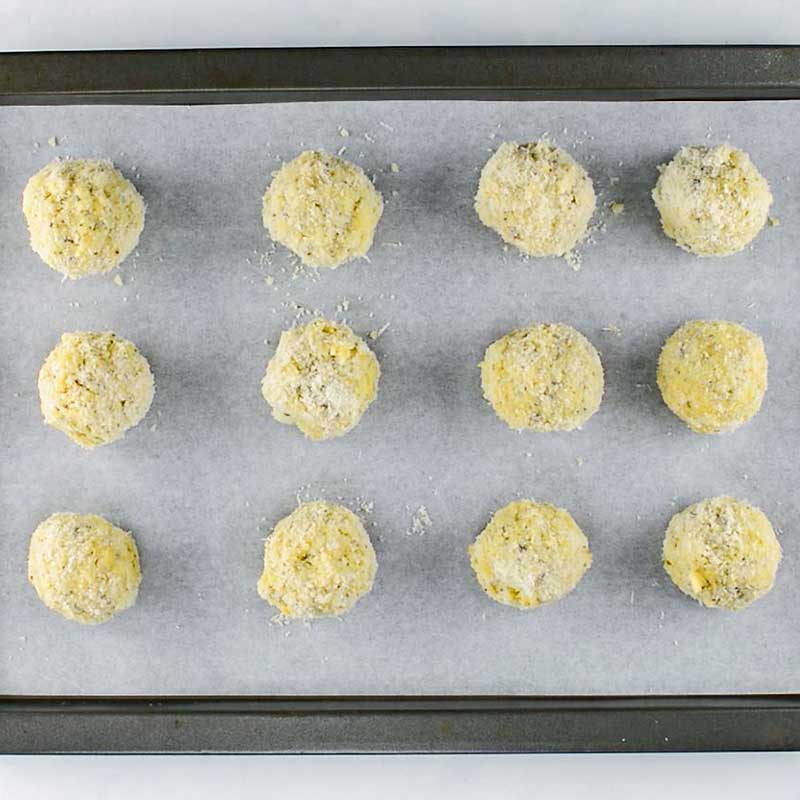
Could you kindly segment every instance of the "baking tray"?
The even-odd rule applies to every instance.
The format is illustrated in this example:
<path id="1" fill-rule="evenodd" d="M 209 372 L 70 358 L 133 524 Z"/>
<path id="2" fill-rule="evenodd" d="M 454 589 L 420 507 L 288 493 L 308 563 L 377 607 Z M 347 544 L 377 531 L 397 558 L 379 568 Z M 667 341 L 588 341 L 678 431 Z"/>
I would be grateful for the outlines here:
<path id="1" fill-rule="evenodd" d="M 0 697 L 0 751 L 11 752 L 478 752 L 800 749 L 800 695 L 785 692 L 766 695 L 570 696 L 539 695 L 345 696 L 168 696 L 55 697 L 8 695 Z M 421 99 L 507 100 L 753 100 L 800 99 L 800 47 L 594 47 L 514 48 L 413 48 L 0 54 L 0 102 L 11 105 L 248 103 L 270 101 Z"/>

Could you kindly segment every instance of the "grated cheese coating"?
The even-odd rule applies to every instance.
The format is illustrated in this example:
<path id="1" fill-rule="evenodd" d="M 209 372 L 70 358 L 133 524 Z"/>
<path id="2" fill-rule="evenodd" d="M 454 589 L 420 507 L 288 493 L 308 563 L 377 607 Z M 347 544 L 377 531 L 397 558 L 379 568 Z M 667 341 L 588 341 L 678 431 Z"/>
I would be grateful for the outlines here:
<path id="1" fill-rule="evenodd" d="M 353 259 L 366 256 L 372 244 L 375 229 L 383 211 L 383 198 L 359 166 L 335 156 L 319 151 L 305 151 L 276 171 L 263 199 L 263 223 L 272 239 L 287 247 L 308 266 L 335 268 Z"/>
<path id="2" fill-rule="evenodd" d="M 742 251 L 764 227 L 773 198 L 767 182 L 745 152 L 726 143 L 715 147 L 683 146 L 668 165 L 660 167 L 661 173 L 651 195 L 660 214 L 663 231 L 683 249 L 700 256 L 726 256 Z"/>
<path id="3" fill-rule="evenodd" d="M 497 232 L 504 241 L 531 256 L 566 256 L 586 235 L 590 219 L 595 211 L 596 199 L 592 182 L 585 170 L 568 153 L 544 140 L 526 144 L 504 142 L 483 167 L 475 200 L 475 209 L 482 223 Z"/>
<path id="4" fill-rule="evenodd" d="M 142 420 L 149 410 L 154 394 L 154 380 L 148 362 L 133 343 L 111 332 L 71 332 L 62 334 L 60 342 L 47 357 L 40 370 L 38 380 L 41 409 L 46 423 L 61 431 L 80 446 L 89 449 L 115 441 Z"/>
<path id="5" fill-rule="evenodd" d="M 113 525 L 101 516 L 61 512 L 51 515 L 36 528 L 30 540 L 28 564 L 29 580 L 46 606 L 70 620 L 86 624 L 97 624 L 107 621 L 120 612 L 134 605 L 137 597 L 141 576 L 137 547 L 131 534 Z"/>
<path id="6" fill-rule="evenodd" d="M 371 590 L 377 569 L 376 555 L 368 535 L 360 519 L 346 507 L 322 501 L 312 501 L 301 504 L 294 512 L 279 521 L 265 543 L 264 570 L 257 587 L 259 595 L 286 616 L 304 618 L 345 614 L 363 596 Z"/>
<path id="7" fill-rule="evenodd" d="M 380 370 L 377 359 L 366 343 L 343 323 L 318 318 L 307 324 L 297 326 L 282 333 L 275 354 L 269 362 L 262 383 L 262 394 L 273 411 L 273 417 L 280 422 L 295 425 L 312 440 L 324 440 L 344 435 L 355 427 L 377 394 Z"/>
<path id="8" fill-rule="evenodd" d="M 521 608 L 532 608 L 557 600 L 572 591 L 591 564 L 592 558 L 586 537 L 568 512 L 549 504 L 537 503 L 531 500 L 521 500 L 510 503 L 496 512 L 486 527 L 469 548 L 469 557 L 478 582 L 490 597 L 500 603 Z"/>
<path id="9" fill-rule="evenodd" d="M 51 162 L 30 178 L 23 192 L 23 210 L 29 230 L 31 247 L 47 265 L 72 279 L 108 272 L 120 264 L 135 249 L 144 226 L 145 204 L 134 185 L 107 160 L 70 159 Z"/>
<path id="10" fill-rule="evenodd" d="M 596 348 L 579 332 L 566 324 L 545 324 L 532 325 L 515 330 L 490 345 L 480 365 L 483 391 L 496 414 L 513 429 L 531 429 L 539 431 L 569 431 L 580 427 L 599 409 L 604 389 L 603 368 Z"/>
<path id="11" fill-rule="evenodd" d="M 749 420 L 759 411 L 767 387 L 768 363 L 762 340 L 758 335 L 735 322 L 695 320 L 684 324 L 667 339 L 660 354 L 657 372 L 657 381 L 665 404 L 695 432 L 707 434 L 734 430 Z"/>
<path id="12" fill-rule="evenodd" d="M 748 503 L 727 496 L 703 500 L 674 515 L 669 524 L 663 544 L 663 562 L 665 570 L 679 589 L 705 606 L 738 610 L 746 607 L 771 589 L 781 557 L 781 548 L 770 522 L 762 511 Z"/>

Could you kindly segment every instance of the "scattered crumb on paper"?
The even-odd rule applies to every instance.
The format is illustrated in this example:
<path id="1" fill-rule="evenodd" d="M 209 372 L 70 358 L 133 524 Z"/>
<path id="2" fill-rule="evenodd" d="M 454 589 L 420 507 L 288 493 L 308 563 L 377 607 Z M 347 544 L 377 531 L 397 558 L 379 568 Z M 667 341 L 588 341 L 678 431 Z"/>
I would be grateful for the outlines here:
<path id="1" fill-rule="evenodd" d="M 430 527 L 432 522 L 426 507 L 422 504 L 412 514 L 410 526 L 406 535 L 416 535 L 420 536 L 425 534 Z"/>
<path id="2" fill-rule="evenodd" d="M 380 329 L 370 331 L 367 336 L 373 341 L 378 339 L 389 327 L 390 323 L 386 322 Z"/>
<path id="3" fill-rule="evenodd" d="M 582 262 L 582 258 L 580 253 L 574 251 L 570 251 L 563 256 L 565 261 L 573 271 L 579 271 L 581 267 Z"/>

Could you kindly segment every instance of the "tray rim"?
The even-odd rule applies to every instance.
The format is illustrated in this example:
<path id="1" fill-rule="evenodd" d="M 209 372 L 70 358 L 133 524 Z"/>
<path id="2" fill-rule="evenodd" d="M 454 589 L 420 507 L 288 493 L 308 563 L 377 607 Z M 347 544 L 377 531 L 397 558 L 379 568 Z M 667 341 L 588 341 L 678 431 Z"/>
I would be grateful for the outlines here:
<path id="1" fill-rule="evenodd" d="M 649 100 L 800 99 L 800 46 L 671 45 L 667 46 L 504 46 L 317 48 L 70 51 L 0 53 L 0 105 L 63 104 L 189 104 L 390 99 L 579 100 Z"/>
<path id="2" fill-rule="evenodd" d="M 759 695 L 547 696 L 314 696 L 80 697 L 0 696 L 0 752 L 19 754 L 145 754 L 227 753 L 268 754 L 511 753 L 773 751 L 800 750 L 800 694 Z"/>
<path id="3" fill-rule="evenodd" d="M 357 696 L 50 696 L 0 695 L 0 753 L 413 753 L 636 752 L 800 750 L 800 693 L 792 694 L 568 696 L 481 695 Z M 800 46 L 531 46 L 331 48 L 101 51 L 0 53 L 0 105 L 129 104 L 195 104 L 389 99 L 551 100 L 739 100 L 800 99 Z"/>

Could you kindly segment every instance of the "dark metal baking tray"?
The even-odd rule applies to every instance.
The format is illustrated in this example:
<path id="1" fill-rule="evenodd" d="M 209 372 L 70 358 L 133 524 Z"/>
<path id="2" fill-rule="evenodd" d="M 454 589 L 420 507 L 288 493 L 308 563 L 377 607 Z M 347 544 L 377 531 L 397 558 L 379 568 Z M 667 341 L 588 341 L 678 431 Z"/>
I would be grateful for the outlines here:
<path id="1" fill-rule="evenodd" d="M 0 104 L 146 103 L 150 104 L 229 103 L 381 99 L 503 99 L 514 100 L 775 99 L 800 97 L 800 46 L 769 47 L 747 46 L 612 46 L 606 47 L 431 47 L 191 50 L 20 53 L 0 54 Z"/>
<path id="2" fill-rule="evenodd" d="M 241 753 L 529 752 L 611 752 L 800 749 L 800 694 L 779 695 L 600 697 L 459 696 L 313 697 L 52 697 L 0 696 L 0 753 L 236 752 Z M 0 104 L 178 104 L 390 99 L 631 100 L 800 99 L 800 47 L 688 47 L 470 47 L 71 52 L 0 54 Z"/>

